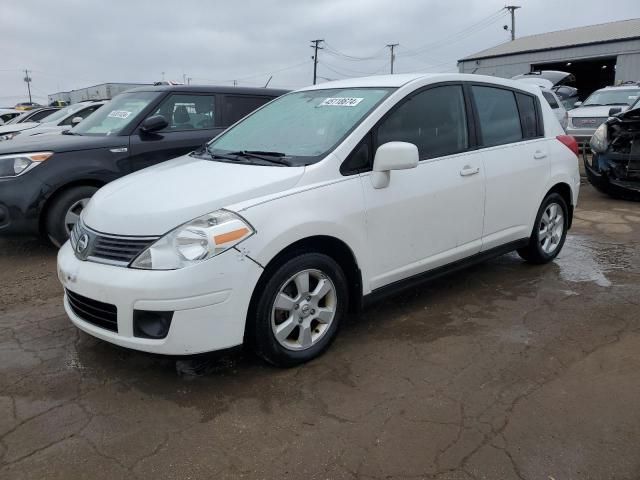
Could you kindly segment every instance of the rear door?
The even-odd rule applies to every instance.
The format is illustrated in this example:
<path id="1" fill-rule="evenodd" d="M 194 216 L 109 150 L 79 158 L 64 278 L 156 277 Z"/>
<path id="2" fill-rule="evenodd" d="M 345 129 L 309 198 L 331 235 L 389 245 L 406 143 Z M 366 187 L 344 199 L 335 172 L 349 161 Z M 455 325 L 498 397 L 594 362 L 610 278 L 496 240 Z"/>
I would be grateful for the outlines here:
<path id="1" fill-rule="evenodd" d="M 477 152 L 482 156 L 486 181 L 486 190 L 482 249 L 486 250 L 509 242 L 529 237 L 531 233 L 530 218 L 539 207 L 538 203 L 550 174 L 550 166 L 539 101 L 536 95 L 497 86 L 474 84 L 471 88 L 481 149 Z"/>
<path id="2" fill-rule="evenodd" d="M 220 117 L 216 103 L 216 95 L 212 94 L 188 93 L 171 93 L 147 116 L 163 115 L 169 124 L 165 129 L 151 133 L 141 132 L 139 128 L 130 136 L 130 144 L 129 171 L 136 171 L 147 167 L 188 153 L 198 148 L 213 138 L 224 129 L 221 124 Z"/>
<path id="3" fill-rule="evenodd" d="M 362 184 L 365 196 L 367 223 L 367 234 L 371 260 L 371 288 L 374 289 L 479 252 L 481 246 L 484 200 L 484 182 L 481 161 L 474 150 L 470 134 L 472 130 L 466 114 L 470 107 L 466 100 L 462 84 L 447 84 L 431 87 L 410 95 L 385 117 L 372 133 L 371 157 L 378 146 L 391 141 L 411 142 L 418 147 L 420 162 L 416 169 L 391 171 L 389 186 L 377 189 L 373 187 L 369 172 L 362 174 Z M 360 146 L 354 152 L 354 159 L 359 155 Z"/>

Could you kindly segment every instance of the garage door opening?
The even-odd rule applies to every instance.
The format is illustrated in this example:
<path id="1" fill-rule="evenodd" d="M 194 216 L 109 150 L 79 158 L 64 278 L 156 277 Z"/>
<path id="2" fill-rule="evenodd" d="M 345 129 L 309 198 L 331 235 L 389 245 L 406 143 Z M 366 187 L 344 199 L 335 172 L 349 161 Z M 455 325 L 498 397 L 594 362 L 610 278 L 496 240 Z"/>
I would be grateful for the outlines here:
<path id="1" fill-rule="evenodd" d="M 608 86 L 614 85 L 615 79 L 615 75 L 616 57 L 602 57 L 596 59 L 569 61 L 549 63 L 533 64 L 531 67 L 532 71 L 545 70 L 556 70 L 568 72 L 574 74 L 576 81 L 574 87 L 578 88 L 579 98 L 582 101 L 595 90 Z"/>

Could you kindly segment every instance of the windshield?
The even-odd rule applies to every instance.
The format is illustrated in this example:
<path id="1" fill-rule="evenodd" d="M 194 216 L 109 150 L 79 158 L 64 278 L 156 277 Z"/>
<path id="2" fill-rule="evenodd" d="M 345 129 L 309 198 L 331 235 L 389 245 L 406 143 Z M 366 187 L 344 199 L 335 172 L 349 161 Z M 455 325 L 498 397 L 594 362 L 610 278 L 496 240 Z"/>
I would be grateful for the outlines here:
<path id="1" fill-rule="evenodd" d="M 117 135 L 131 124 L 140 112 L 159 96 L 160 92 L 132 92 L 128 93 L 122 93 L 106 104 L 81 123 L 72 129 L 73 133 L 84 135 Z"/>
<path id="2" fill-rule="evenodd" d="M 256 152 L 265 154 L 269 153 L 287 157 L 289 165 L 305 165 L 318 161 L 346 137 L 370 111 L 374 109 L 393 89 L 387 88 L 350 88 L 348 89 L 327 89 L 296 92 L 282 96 L 254 113 L 209 143 L 208 150 L 212 155 L 239 152 Z"/>
<path id="3" fill-rule="evenodd" d="M 71 114 L 83 108 L 86 108 L 87 104 L 85 103 L 79 103 L 63 108 L 55 112 L 43 119 L 41 123 L 55 123 L 66 118 Z"/>
<path id="4" fill-rule="evenodd" d="M 612 89 L 610 90 L 603 90 L 597 91 L 592 94 L 583 102 L 582 106 L 605 105 L 631 105 L 637 100 L 640 93 L 640 89 Z"/>

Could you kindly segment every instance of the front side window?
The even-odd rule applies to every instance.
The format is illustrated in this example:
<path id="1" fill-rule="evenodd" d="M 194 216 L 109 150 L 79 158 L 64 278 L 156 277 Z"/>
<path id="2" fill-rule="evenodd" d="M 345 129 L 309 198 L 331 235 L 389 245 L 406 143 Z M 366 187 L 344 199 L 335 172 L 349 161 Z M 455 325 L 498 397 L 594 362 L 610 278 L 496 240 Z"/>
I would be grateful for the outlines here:
<path id="1" fill-rule="evenodd" d="M 168 96 L 150 116 L 161 115 L 166 119 L 169 125 L 162 131 L 177 131 L 207 129 L 211 129 L 215 127 L 215 95 L 209 95 L 177 94 L 173 94 Z"/>
<path id="2" fill-rule="evenodd" d="M 462 86 L 458 85 L 447 85 L 429 89 L 412 96 L 389 115 L 380 125 L 377 132 L 377 142 L 378 146 L 391 141 L 399 141 L 411 143 L 416 145 L 421 159 L 431 158 L 460 152 L 468 148 L 468 137 L 464 98 Z"/>
<path id="3" fill-rule="evenodd" d="M 77 125 L 72 132 L 82 135 L 92 135 L 96 136 L 109 135 L 119 135 L 125 128 L 129 127 L 139 113 L 157 99 L 160 94 L 157 92 L 131 92 L 118 95 L 88 119 Z"/>
<path id="4" fill-rule="evenodd" d="M 499 88 L 473 85 L 472 90 L 480 125 L 482 144 L 487 147 L 520 141 L 523 137 L 521 123 L 515 96 L 512 91 Z"/>
<path id="5" fill-rule="evenodd" d="M 306 165 L 318 161 L 339 144 L 393 89 L 389 88 L 345 88 L 302 91 L 284 95 L 263 108 L 255 112 L 208 144 L 208 150 L 212 155 L 234 152 L 269 152 L 286 158 L 289 165 Z"/>

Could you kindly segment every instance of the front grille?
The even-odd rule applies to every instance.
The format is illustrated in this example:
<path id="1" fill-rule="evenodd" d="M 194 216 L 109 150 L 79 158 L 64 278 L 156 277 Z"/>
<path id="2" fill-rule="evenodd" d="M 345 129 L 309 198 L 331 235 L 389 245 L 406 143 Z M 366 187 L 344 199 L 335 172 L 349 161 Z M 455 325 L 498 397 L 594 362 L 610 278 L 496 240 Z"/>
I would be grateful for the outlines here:
<path id="1" fill-rule="evenodd" d="M 607 117 L 572 117 L 572 123 L 573 127 L 578 128 L 590 128 L 596 129 L 601 124 L 607 120 Z"/>
<path id="2" fill-rule="evenodd" d="M 72 231 L 70 237 L 71 246 L 79 259 L 94 261 L 98 263 L 104 263 L 121 266 L 126 266 L 148 247 L 156 241 L 159 237 L 155 236 L 139 237 L 141 236 L 122 236 L 106 234 L 92 230 L 80 222 L 78 222 Z M 86 235 L 87 243 L 85 249 L 79 249 L 79 241 Z"/>
<path id="3" fill-rule="evenodd" d="M 117 306 L 101 302 L 83 296 L 66 289 L 65 290 L 69 305 L 73 312 L 83 320 L 97 326 L 118 333 L 117 318 Z"/>

